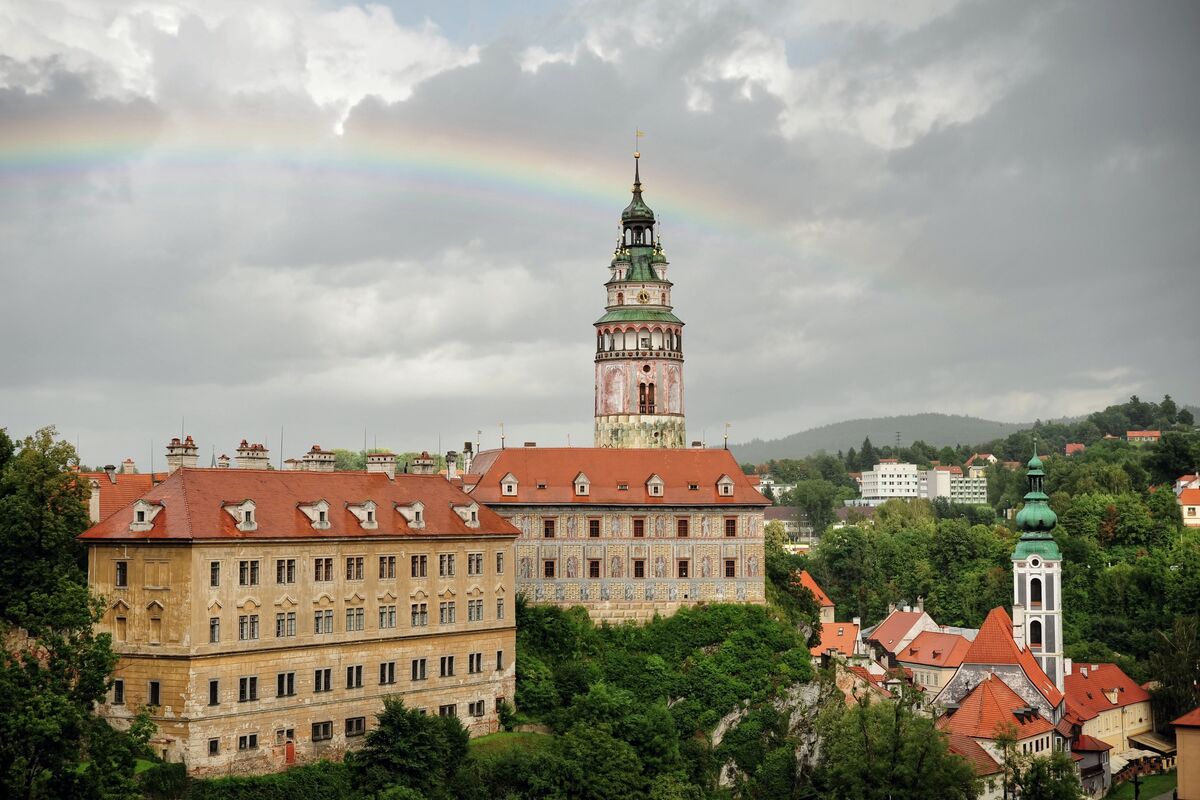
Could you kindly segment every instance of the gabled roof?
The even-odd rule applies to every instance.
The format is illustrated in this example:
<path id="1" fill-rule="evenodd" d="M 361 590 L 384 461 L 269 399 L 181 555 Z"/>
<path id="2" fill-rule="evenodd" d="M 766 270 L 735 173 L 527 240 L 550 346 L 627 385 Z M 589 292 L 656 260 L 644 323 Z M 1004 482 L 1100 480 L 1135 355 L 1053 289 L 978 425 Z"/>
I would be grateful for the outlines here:
<path id="1" fill-rule="evenodd" d="M 810 653 L 815 656 L 823 655 L 831 648 L 848 657 L 854 655 L 854 648 L 859 632 L 859 626 L 853 623 L 834 622 L 822 624 L 820 643 L 810 648 Z"/>
<path id="2" fill-rule="evenodd" d="M 959 666 L 970 646 L 970 642 L 964 637 L 957 634 L 934 631 L 922 631 L 901 651 L 896 654 L 897 659 L 903 663 L 944 668 L 955 668 Z"/>
<path id="3" fill-rule="evenodd" d="M 1198 707 L 1172 721 L 1172 725 L 1176 727 L 1200 727 L 1200 707 Z"/>
<path id="4" fill-rule="evenodd" d="M 1200 488 L 1185 488 L 1180 493 L 1178 497 L 1178 501 L 1180 505 L 1200 505 Z"/>
<path id="5" fill-rule="evenodd" d="M 132 533 L 133 510 L 128 506 L 81 534 L 83 540 L 162 540 L 316 538 L 403 536 L 515 536 L 519 532 L 488 507 L 478 507 L 478 527 L 472 527 L 453 508 L 473 505 L 473 499 L 438 475 L 398 475 L 392 480 L 385 473 L 182 468 L 142 495 L 149 502 L 163 505 L 148 531 Z M 255 531 L 242 531 L 224 506 L 253 500 L 255 511 Z M 322 498 L 329 505 L 328 529 L 314 530 L 311 519 L 299 507 Z M 367 531 L 347 506 L 360 504 L 371 499 L 378 509 L 376 527 Z M 423 505 L 424 528 L 412 529 L 396 506 L 409 507 L 416 502 Z"/>
<path id="6" fill-rule="evenodd" d="M 1112 745 L 1088 735 L 1082 734 L 1070 744 L 1072 752 L 1097 752 L 1106 751 L 1112 749 Z"/>
<path id="7" fill-rule="evenodd" d="M 1030 681 L 1054 708 L 1063 698 L 1062 694 L 1041 668 L 1029 648 L 1019 648 L 1013 638 L 1011 616 L 1001 607 L 996 607 L 989 613 L 963 659 L 963 663 L 987 665 L 1007 664 L 1020 666 Z"/>
<path id="8" fill-rule="evenodd" d="M 1067 702 L 1082 718 L 1090 719 L 1103 712 L 1150 700 L 1150 694 L 1127 675 L 1117 665 L 1110 663 L 1096 664 L 1074 664 L 1071 674 L 1064 676 L 1064 685 Z M 1107 692 L 1114 692 L 1115 702 L 1109 699 Z"/>
<path id="9" fill-rule="evenodd" d="M 833 602 L 815 581 L 807 570 L 800 570 L 798 576 L 793 572 L 794 579 L 798 577 L 799 583 L 810 591 L 820 607 L 830 607 L 835 606 Z"/>
<path id="10" fill-rule="evenodd" d="M 107 472 L 76 472 L 80 478 L 89 481 L 97 481 L 99 494 L 99 521 L 102 521 L 118 510 L 127 506 L 146 492 L 155 484 L 167 479 L 167 473 L 127 473 L 115 472 L 112 477 L 116 482 L 112 482 Z"/>
<path id="11" fill-rule="evenodd" d="M 1037 712 L 1029 709 L 1028 704 L 999 678 L 995 678 L 989 673 L 986 678 L 974 687 L 961 701 L 958 709 L 939 718 L 937 725 L 939 729 L 980 739 L 994 739 L 1000 724 L 1011 723 L 1016 730 L 1016 739 L 1020 740 L 1054 730 L 1054 726 Z"/>
<path id="12" fill-rule="evenodd" d="M 1157 430 L 1131 430 L 1126 432 L 1126 438 L 1161 438 L 1161 431 Z"/>
<path id="13" fill-rule="evenodd" d="M 653 449 L 525 447 L 483 451 L 472 461 L 471 474 L 479 477 L 471 496 L 484 504 L 660 505 L 769 506 L 770 502 L 751 483 L 738 466 L 731 452 L 723 449 Z M 502 495 L 500 488 L 500 476 L 510 472 L 519 480 L 517 495 Z M 574 478 L 580 471 L 585 472 L 591 481 L 589 495 L 580 497 L 574 494 Z M 650 496 L 646 482 L 655 473 L 664 481 L 662 496 Z M 723 476 L 733 482 L 733 492 L 727 496 L 719 494 L 717 483 Z M 547 489 L 535 490 L 535 479 L 546 481 Z"/>
<path id="14" fill-rule="evenodd" d="M 1001 771 L 1001 767 L 981 745 L 971 736 L 953 732 L 947 732 L 948 748 L 953 752 L 961 756 L 970 763 L 977 776 L 983 776 L 995 774 Z"/>
<path id="15" fill-rule="evenodd" d="M 921 611 L 909 611 L 895 610 L 882 622 L 875 629 L 869 636 L 869 640 L 877 643 L 887 652 L 896 654 L 901 642 L 918 622 L 925 613 Z"/>

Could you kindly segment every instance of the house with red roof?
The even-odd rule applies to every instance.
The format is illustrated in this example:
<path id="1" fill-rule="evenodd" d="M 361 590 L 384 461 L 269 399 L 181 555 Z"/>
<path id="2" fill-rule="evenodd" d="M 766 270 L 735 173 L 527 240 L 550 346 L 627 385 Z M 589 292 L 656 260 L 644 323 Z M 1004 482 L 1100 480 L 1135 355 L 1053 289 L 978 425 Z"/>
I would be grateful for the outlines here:
<path id="1" fill-rule="evenodd" d="M 79 536 L 87 549 L 89 589 L 106 603 L 96 631 L 109 634 L 118 659 L 113 686 L 97 713 L 123 725 L 145 708 L 157 728 L 150 746 L 166 760 L 185 763 L 192 775 L 247 774 L 282 770 L 292 764 L 342 756 L 372 726 L 386 694 L 401 693 L 409 706 L 460 718 L 473 735 L 498 730 L 498 704 L 514 692 L 516 586 L 512 553 L 518 530 L 438 475 L 396 475 L 380 463 L 361 473 L 181 467 Z"/>
<path id="2" fill-rule="evenodd" d="M 1086 451 L 1086 444 L 1082 443 L 1066 443 L 1064 449 L 1064 454 L 1069 457 L 1078 454 L 1080 454 Z"/>
<path id="3" fill-rule="evenodd" d="M 1173 490 L 1177 496 L 1185 489 L 1190 488 L 1200 488 L 1200 475 L 1196 474 L 1185 474 L 1176 479 L 1173 484 Z"/>
<path id="4" fill-rule="evenodd" d="M 1150 694 L 1127 675 L 1115 663 L 1073 664 L 1064 679 L 1067 706 L 1081 722 L 1081 733 L 1109 744 L 1118 754 L 1140 745 L 1130 739 L 1153 731 Z"/>
<path id="5" fill-rule="evenodd" d="M 997 676 L 987 673 L 957 704 L 949 705 L 937 722 L 938 729 L 971 737 L 997 760 L 1003 760 L 1003 752 L 994 740 L 1006 729 L 1013 735 L 1021 752 L 1035 755 L 1046 754 L 1065 747 L 1068 740 L 1055 726 Z"/>
<path id="6" fill-rule="evenodd" d="M 1097 798 L 1103 797 L 1111 787 L 1112 779 L 1110 756 L 1112 745 L 1088 735 L 1080 734 L 1071 739 L 1071 749 L 1080 777 L 1082 787 L 1089 796 Z"/>
<path id="7" fill-rule="evenodd" d="M 1200 800 L 1200 706 L 1176 719 L 1171 723 L 1175 730 L 1177 751 L 1176 761 L 1177 771 L 1177 800 Z"/>
<path id="8" fill-rule="evenodd" d="M 820 623 L 833 623 L 835 616 L 835 605 L 807 570 L 800 570 L 793 574 L 792 580 L 810 591 L 820 608 Z"/>
<path id="9" fill-rule="evenodd" d="M 728 450 L 699 448 L 626 449 L 622 448 L 548 448 L 531 445 L 479 452 L 473 460 L 466 481 L 472 498 L 492 509 L 521 530 L 516 552 L 518 589 L 533 602 L 583 606 L 597 620 L 645 620 L 706 601 L 765 603 L 763 532 L 764 511 L 771 503 L 755 488 Z"/>
<path id="10" fill-rule="evenodd" d="M 915 683 L 935 695 L 953 675 L 962 662 L 970 646 L 970 641 L 961 635 L 937 630 L 923 630 L 896 654 L 897 663 L 912 671 Z"/>
<path id="11" fill-rule="evenodd" d="M 811 655 L 816 658 L 832 653 L 836 654 L 844 658 L 850 658 L 858 655 L 858 645 L 859 625 L 852 622 L 827 622 L 822 625 L 820 642 L 810 648 Z"/>
<path id="12" fill-rule="evenodd" d="M 1155 430 L 1131 430 L 1126 433 L 1126 441 L 1136 445 L 1157 443 L 1161 438 L 1161 431 Z"/>
<path id="13" fill-rule="evenodd" d="M 167 477 L 167 473 L 138 473 L 134 462 L 127 458 L 120 469 L 112 465 L 106 466 L 102 472 L 78 472 L 79 478 L 87 482 L 90 492 L 88 511 L 90 520 L 94 524 L 106 519 L 118 510 L 128 505 Z"/>
<path id="14" fill-rule="evenodd" d="M 948 731 L 944 731 L 950 751 L 962 757 L 970 764 L 980 781 L 980 792 L 977 796 L 977 800 L 1000 800 L 1003 796 L 1003 769 L 1000 763 L 975 739 L 967 735 Z"/>
<path id="15" fill-rule="evenodd" d="M 892 666 L 899 663 L 899 655 L 917 635 L 924 631 L 938 631 L 938 624 L 923 610 L 923 601 L 919 601 L 916 608 L 906 606 L 899 608 L 891 605 L 888 615 L 876 627 L 863 631 L 864 642 L 874 650 L 877 659 Z"/>
<path id="16" fill-rule="evenodd" d="M 1200 488 L 1184 488 L 1176 495 L 1179 504 L 1184 525 L 1188 527 L 1200 527 Z"/>

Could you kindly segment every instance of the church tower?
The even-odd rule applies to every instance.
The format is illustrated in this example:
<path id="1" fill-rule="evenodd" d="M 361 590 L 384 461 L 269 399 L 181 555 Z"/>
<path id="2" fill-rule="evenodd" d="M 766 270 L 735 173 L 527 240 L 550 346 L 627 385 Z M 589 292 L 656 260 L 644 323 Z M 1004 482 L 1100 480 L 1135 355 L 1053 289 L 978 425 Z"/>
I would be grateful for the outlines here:
<path id="1" fill-rule="evenodd" d="M 643 200 L 639 166 L 640 154 L 635 152 L 635 176 L 632 201 L 621 213 L 621 236 L 611 262 L 605 314 L 595 323 L 597 349 L 595 359 L 595 446 L 623 448 L 685 448 L 682 336 L 683 322 L 672 313 L 670 294 L 673 285 L 667 278 L 668 263 L 662 249 L 661 238 L 655 236 L 655 215 Z"/>
<path id="2" fill-rule="evenodd" d="M 1027 464 L 1028 491 L 1024 497 L 1025 503 L 1015 520 L 1021 535 L 1012 557 L 1014 584 L 1014 639 L 1032 652 L 1042 669 L 1061 692 L 1064 685 L 1061 591 L 1061 553 L 1052 535 L 1057 519 L 1043 490 L 1044 472 L 1035 445 L 1033 458 Z"/>

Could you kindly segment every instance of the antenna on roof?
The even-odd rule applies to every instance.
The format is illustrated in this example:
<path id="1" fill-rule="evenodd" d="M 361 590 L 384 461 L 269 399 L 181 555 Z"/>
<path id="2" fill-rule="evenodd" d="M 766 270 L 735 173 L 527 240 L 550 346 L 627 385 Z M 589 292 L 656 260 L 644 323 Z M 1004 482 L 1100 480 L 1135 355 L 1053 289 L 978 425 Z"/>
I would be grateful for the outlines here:
<path id="1" fill-rule="evenodd" d="M 505 449 L 505 443 L 504 422 L 499 423 L 501 434 L 500 438 L 501 440 L 501 450 Z"/>
<path id="2" fill-rule="evenodd" d="M 729 431 L 732 423 L 725 423 L 724 438 L 724 449 L 728 451 L 728 445 Z"/>

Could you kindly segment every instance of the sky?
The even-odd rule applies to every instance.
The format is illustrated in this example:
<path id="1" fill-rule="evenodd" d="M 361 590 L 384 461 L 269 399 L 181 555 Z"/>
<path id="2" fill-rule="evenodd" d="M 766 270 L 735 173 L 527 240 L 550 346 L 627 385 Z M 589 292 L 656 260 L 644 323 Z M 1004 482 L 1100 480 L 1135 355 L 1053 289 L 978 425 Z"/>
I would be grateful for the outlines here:
<path id="1" fill-rule="evenodd" d="M 299 456 L 311 446 L 457 450 L 465 440 L 522 442 L 591 444 L 594 336 L 621 208 L 628 202 L 637 128 L 646 201 L 657 213 L 685 334 L 687 437 L 718 444 L 728 422 L 731 441 L 776 437 L 846 418 L 937 411 L 1015 422 L 1086 413 L 1132 395 L 1200 402 L 1196 347 L 1200 224 L 1200 3 L 814 0 L 810 2 L 469 2 L 346 4 L 332 2 L 0 0 L 0 424 L 17 436 L 52 423 L 89 464 L 162 461 L 164 442 L 185 429 L 208 459 L 247 439 L 267 444 L 274 459 Z"/>

